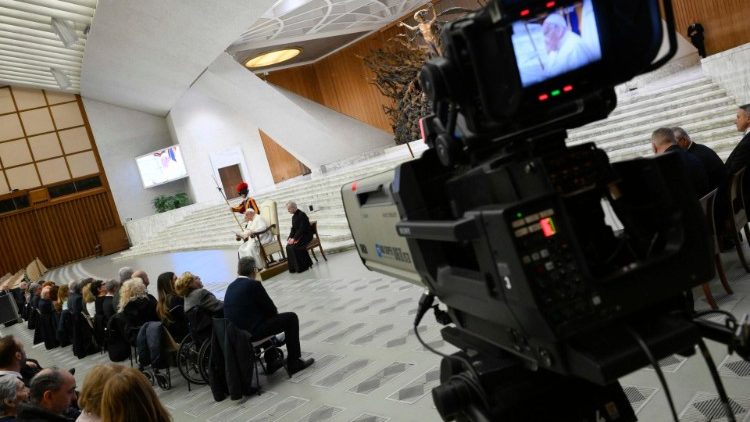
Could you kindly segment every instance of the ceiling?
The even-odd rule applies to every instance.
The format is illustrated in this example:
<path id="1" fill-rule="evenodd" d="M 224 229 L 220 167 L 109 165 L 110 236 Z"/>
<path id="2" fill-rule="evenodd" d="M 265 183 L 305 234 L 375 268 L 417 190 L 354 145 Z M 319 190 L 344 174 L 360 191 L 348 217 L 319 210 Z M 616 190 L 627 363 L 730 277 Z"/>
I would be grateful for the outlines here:
<path id="1" fill-rule="evenodd" d="M 430 0 L 168 0 L 0 0 L 0 86 L 5 84 L 79 93 L 86 98 L 165 116 L 180 97 L 217 57 L 226 50 L 241 62 L 253 55 L 283 46 L 301 47 L 303 51 L 295 60 L 281 65 L 285 67 L 315 62 L 394 22 Z M 53 19 L 66 25 L 79 40 L 67 48 L 53 28 Z M 62 87 L 53 72 L 64 74 Z"/>
<path id="2" fill-rule="evenodd" d="M 91 24 L 98 0 L 0 0 L 0 85 L 28 86 L 38 88 L 76 92 L 80 90 L 81 69 L 86 43 L 86 28 Z M 71 48 L 66 47 L 52 27 L 52 18 L 57 19 L 80 39 Z M 59 84 L 51 69 L 64 73 L 63 86 Z"/>
<path id="3" fill-rule="evenodd" d="M 412 10 L 429 2 L 429 0 L 279 0 L 229 47 L 228 51 L 241 63 L 263 52 L 284 47 L 301 47 L 302 53 L 294 59 L 279 65 L 260 68 L 255 71 L 265 72 L 285 67 L 297 66 L 317 61 L 335 52 L 402 17 Z"/>

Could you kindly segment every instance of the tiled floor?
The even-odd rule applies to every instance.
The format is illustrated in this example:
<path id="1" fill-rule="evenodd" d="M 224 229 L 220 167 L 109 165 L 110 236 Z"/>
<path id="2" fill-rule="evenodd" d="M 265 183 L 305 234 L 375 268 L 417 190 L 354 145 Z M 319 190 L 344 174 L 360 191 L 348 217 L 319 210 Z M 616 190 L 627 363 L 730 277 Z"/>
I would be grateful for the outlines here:
<path id="1" fill-rule="evenodd" d="M 304 274 L 283 274 L 263 283 L 280 310 L 298 312 L 301 323 L 301 339 L 303 351 L 316 358 L 316 365 L 288 379 L 282 370 L 262 382 L 266 392 L 243 402 L 214 402 L 208 387 L 194 388 L 190 393 L 178 372 L 173 370 L 173 390 L 157 392 L 177 421 L 340 421 L 440 421 L 431 399 L 430 389 L 439 383 L 439 359 L 419 345 L 410 327 L 421 289 L 408 283 L 367 271 L 353 252 L 334 255 Z M 152 281 L 151 290 L 159 273 L 163 271 L 190 271 L 201 276 L 206 286 L 221 298 L 234 276 L 235 250 L 176 253 L 121 260 L 113 263 L 109 257 L 86 261 L 53 270 L 46 278 L 61 282 L 86 276 L 114 277 L 119 267 L 126 265 L 147 271 Z M 661 361 L 682 421 L 721 421 L 722 409 L 716 404 L 714 387 L 700 355 L 688 358 L 674 357 Z M 645 368 L 621 379 L 627 394 L 641 421 L 671 421 L 663 390 L 652 368 Z M 726 354 L 726 347 L 708 342 L 737 412 L 737 420 L 748 420 L 750 405 L 750 364 Z M 80 385 L 91 366 L 108 361 L 105 355 L 92 356 L 80 361 L 73 357 L 69 347 L 46 352 L 43 345 L 31 348 L 31 332 L 19 324 L 3 329 L 3 334 L 17 334 L 27 344 L 29 356 L 37 358 L 45 365 L 77 368 L 76 377 Z M 737 264 L 736 256 L 725 254 L 724 259 L 735 292 L 734 296 L 722 297 L 720 285 L 713 288 L 722 308 L 741 315 L 750 311 L 750 277 Z M 444 352 L 453 352 L 452 346 L 441 340 L 437 323 L 428 315 L 420 332 L 428 343 Z M 698 302 L 705 307 L 705 299 Z"/>

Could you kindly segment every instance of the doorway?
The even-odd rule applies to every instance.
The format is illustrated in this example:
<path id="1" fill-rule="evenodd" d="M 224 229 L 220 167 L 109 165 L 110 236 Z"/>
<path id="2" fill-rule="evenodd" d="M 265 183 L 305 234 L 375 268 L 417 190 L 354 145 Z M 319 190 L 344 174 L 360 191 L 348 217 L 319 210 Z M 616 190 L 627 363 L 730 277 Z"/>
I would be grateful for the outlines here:
<path id="1" fill-rule="evenodd" d="M 239 197 L 239 195 L 236 190 L 236 186 L 243 181 L 243 180 L 239 164 L 235 164 L 230 166 L 219 168 L 218 171 L 225 194 L 228 200 Z"/>

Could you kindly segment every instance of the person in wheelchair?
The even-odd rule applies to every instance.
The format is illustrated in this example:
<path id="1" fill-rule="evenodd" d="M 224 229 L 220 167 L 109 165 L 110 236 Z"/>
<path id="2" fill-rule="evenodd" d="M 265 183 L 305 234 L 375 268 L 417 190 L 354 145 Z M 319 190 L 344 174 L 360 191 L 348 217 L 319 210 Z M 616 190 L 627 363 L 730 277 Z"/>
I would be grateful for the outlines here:
<path id="1" fill-rule="evenodd" d="M 297 315 L 292 312 L 279 313 L 275 305 L 261 283 L 255 279 L 257 269 L 255 261 L 252 257 L 244 257 L 239 260 L 238 267 L 238 277 L 228 287 L 225 295 L 224 314 L 235 326 L 250 333 L 253 339 L 260 339 L 284 332 L 288 356 L 286 363 L 286 369 L 289 377 L 313 364 L 314 359 L 302 359 L 299 338 L 299 321 Z"/>
<path id="2" fill-rule="evenodd" d="M 185 272 L 179 277 L 175 283 L 175 293 L 184 298 L 184 312 L 190 324 L 190 332 L 197 344 L 199 344 L 210 339 L 211 333 L 212 318 L 224 318 L 224 312 L 223 314 L 224 303 L 216 298 L 212 293 L 204 288 L 200 277 L 189 272 Z"/>

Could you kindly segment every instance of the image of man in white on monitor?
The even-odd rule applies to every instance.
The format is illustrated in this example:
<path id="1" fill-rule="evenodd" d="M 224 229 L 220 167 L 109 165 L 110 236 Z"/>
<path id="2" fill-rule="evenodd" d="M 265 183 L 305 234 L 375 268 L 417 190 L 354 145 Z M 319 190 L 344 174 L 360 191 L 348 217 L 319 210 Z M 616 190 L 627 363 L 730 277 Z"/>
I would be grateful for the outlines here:
<path id="1" fill-rule="evenodd" d="M 514 22 L 512 41 L 517 64 L 520 73 L 522 85 L 526 87 L 538 83 L 584 66 L 601 58 L 601 51 L 595 15 L 591 0 L 585 0 L 574 5 L 558 9 L 550 14 Z"/>
<path id="2" fill-rule="evenodd" d="M 556 12 L 547 16 L 542 26 L 547 54 L 547 59 L 544 67 L 546 77 L 553 77 L 575 69 L 579 68 L 592 61 L 593 58 L 579 35 L 574 33 L 570 30 L 564 17 Z"/>

